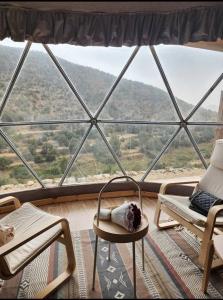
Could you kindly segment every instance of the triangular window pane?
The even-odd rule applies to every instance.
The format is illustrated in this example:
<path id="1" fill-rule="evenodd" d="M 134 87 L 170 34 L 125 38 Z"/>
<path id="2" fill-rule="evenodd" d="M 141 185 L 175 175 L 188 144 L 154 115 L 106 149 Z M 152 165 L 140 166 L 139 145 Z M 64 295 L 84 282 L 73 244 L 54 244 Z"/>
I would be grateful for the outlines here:
<path id="1" fill-rule="evenodd" d="M 0 103 L 1 105 L 2 98 L 4 95 L 8 85 L 11 79 L 20 57 L 23 51 L 26 44 L 25 42 L 21 43 L 18 43 L 14 42 L 7 38 L 3 41 L 0 41 Z"/>
<path id="2" fill-rule="evenodd" d="M 189 120 L 189 122 L 192 121 L 197 122 L 195 121 L 212 122 L 223 122 L 223 81 L 218 84 L 218 85 L 203 103 Z"/>
<path id="3" fill-rule="evenodd" d="M 116 176 L 121 176 L 123 174 L 120 169 L 106 145 L 98 132 L 96 128 L 92 128 L 92 129 L 81 150 L 69 173 L 64 182 L 64 185 L 67 185 L 77 183 L 86 183 L 101 182 L 105 182 Z"/>
<path id="4" fill-rule="evenodd" d="M 23 163 L 18 157 L 11 149 L 2 137 L 0 135 L 0 172 L 1 176 L 0 181 L 0 193 L 8 193 L 22 190 L 26 190 L 40 187 L 40 185 L 23 164 Z"/>
<path id="5" fill-rule="evenodd" d="M 88 116 L 74 94 L 72 92 L 53 62 L 41 44 L 40 46 L 39 44 L 38 51 L 31 49 L 37 49 L 32 45 L 12 91 L 2 115 L 2 121 L 31 121 L 54 120 L 81 119 L 86 119 Z"/>
<path id="6" fill-rule="evenodd" d="M 186 177 L 190 178 L 194 176 L 199 176 L 204 173 L 205 169 L 197 153 L 191 143 L 184 129 L 182 129 L 175 138 L 173 142 L 164 153 L 153 169 L 148 175 L 144 181 L 156 181 L 160 182 L 159 179 L 166 179 L 173 178 Z"/>
<path id="7" fill-rule="evenodd" d="M 146 170 L 150 164 L 161 150 L 176 129 L 175 126 L 134 125 L 124 124 L 114 124 L 110 125 L 106 124 L 101 125 L 101 126 L 114 151 L 118 157 L 121 163 L 127 174 L 137 180 L 141 179 L 145 173 Z"/>
<path id="8" fill-rule="evenodd" d="M 163 81 L 150 51 L 149 47 L 142 46 L 134 59 L 103 109 L 100 115 L 100 119 L 109 119 L 132 120 L 165 121 L 174 121 L 179 120 Z"/>
<path id="9" fill-rule="evenodd" d="M 93 115 L 100 105 L 127 61 L 134 49 L 127 47 L 123 47 L 119 48 L 115 47 L 85 47 L 69 45 L 49 45 L 52 51 L 67 74 L 89 109 Z"/>
<path id="10" fill-rule="evenodd" d="M 223 55 L 221 52 L 190 47 L 177 45 L 178 46 L 168 45 L 154 46 L 172 90 L 176 98 L 178 104 L 181 110 L 182 115 L 186 117 L 203 96 L 205 93 L 222 73 L 223 67 Z"/>
<path id="11" fill-rule="evenodd" d="M 76 150 L 85 132 L 88 125 L 72 124 L 61 124 L 59 125 L 50 125 L 28 126 L 12 127 L 6 129 L 10 138 L 38 176 L 46 186 L 57 186 L 73 154 Z"/>
<path id="12" fill-rule="evenodd" d="M 207 163 L 208 164 L 210 163 L 210 159 L 212 152 L 213 151 L 216 139 L 223 139 L 223 126 L 204 126 L 206 125 L 198 126 L 199 125 L 194 126 L 190 125 L 192 126 L 188 126 L 188 127 L 196 142 L 201 152 Z"/>

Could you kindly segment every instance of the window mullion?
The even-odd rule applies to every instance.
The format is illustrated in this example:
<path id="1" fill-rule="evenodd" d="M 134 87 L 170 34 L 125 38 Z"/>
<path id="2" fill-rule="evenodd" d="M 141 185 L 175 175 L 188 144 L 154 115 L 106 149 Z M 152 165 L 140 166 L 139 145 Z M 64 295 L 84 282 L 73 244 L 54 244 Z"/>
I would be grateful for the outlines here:
<path id="1" fill-rule="evenodd" d="M 162 156 L 173 141 L 180 131 L 182 127 L 180 125 L 175 132 L 170 139 L 169 139 L 160 152 L 152 162 L 141 179 L 142 180 L 139 180 L 143 182 L 150 172 L 154 167 L 159 160 Z"/>
<path id="2" fill-rule="evenodd" d="M 98 125 L 99 124 L 95 124 L 95 126 L 100 134 L 105 143 L 113 157 L 116 162 L 124 175 L 127 175 L 124 169 L 121 164 L 121 163 L 118 158 L 116 154 L 113 150 L 111 146 L 106 138 L 104 134 Z"/>
<path id="3" fill-rule="evenodd" d="M 221 81 L 222 81 L 223 77 L 223 73 L 222 73 L 209 89 L 197 104 L 192 110 L 185 120 L 186 121 L 188 121 L 194 114 L 197 110 L 203 103 L 208 97 Z"/>
<path id="4" fill-rule="evenodd" d="M 199 149 L 196 142 L 193 137 L 190 131 L 186 125 L 184 128 L 192 144 L 200 159 L 205 168 L 207 169 L 207 167 L 208 167 L 206 162 Z"/>
<path id="5" fill-rule="evenodd" d="M 25 159 L 18 151 L 15 146 L 5 133 L 4 133 L 1 128 L 0 130 L 0 134 L 5 141 L 8 145 L 15 153 L 19 159 L 23 162 L 24 165 L 29 171 L 33 176 L 40 184 L 44 189 L 45 187 L 45 186 L 40 179 L 36 173 L 31 167 Z"/>
<path id="6" fill-rule="evenodd" d="M 83 137 L 79 146 L 73 155 L 69 163 L 68 164 L 66 169 L 58 185 L 58 186 L 62 186 L 63 183 L 65 179 L 77 158 L 77 157 L 81 150 L 83 145 L 89 134 L 93 126 L 92 123 Z"/>
<path id="7" fill-rule="evenodd" d="M 165 85 L 167 89 L 168 93 L 176 111 L 179 118 L 181 122 L 183 121 L 183 117 L 180 110 L 176 100 L 171 89 L 164 71 L 158 57 L 156 52 L 154 46 L 150 46 L 150 49 L 157 66 L 162 78 Z"/>
<path id="8" fill-rule="evenodd" d="M 93 118 L 98 118 L 99 115 L 104 107 L 108 101 L 111 95 L 120 81 L 124 75 L 126 71 L 135 57 L 140 48 L 139 46 L 135 48 L 132 54 L 126 64 L 117 78 L 111 88 L 108 93 L 105 97 L 102 103 L 95 114 L 95 117 Z"/>
<path id="9" fill-rule="evenodd" d="M 32 44 L 32 42 L 27 42 L 27 43 L 20 58 L 15 70 L 7 88 L 7 89 L 3 97 L 2 102 L 0 108 L 0 119 L 2 114 L 2 113 L 10 95 L 16 81 L 18 77 L 25 60 Z"/>
<path id="10" fill-rule="evenodd" d="M 87 106 L 79 94 L 71 81 L 66 73 L 63 69 L 62 67 L 50 49 L 48 45 L 44 44 L 43 45 L 44 47 L 59 71 L 69 86 L 71 90 L 78 100 L 81 105 L 84 109 L 87 114 L 88 114 L 89 118 L 93 118 L 93 117 Z"/>

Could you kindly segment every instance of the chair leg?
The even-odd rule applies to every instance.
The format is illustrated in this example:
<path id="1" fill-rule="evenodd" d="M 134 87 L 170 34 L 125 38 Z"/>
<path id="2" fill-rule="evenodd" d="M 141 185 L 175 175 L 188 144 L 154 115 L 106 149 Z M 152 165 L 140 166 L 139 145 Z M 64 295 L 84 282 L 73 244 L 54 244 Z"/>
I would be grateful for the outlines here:
<path id="1" fill-rule="evenodd" d="M 158 198 L 157 202 L 154 218 L 154 222 L 158 229 L 166 229 L 171 228 L 179 224 L 179 222 L 175 221 L 176 220 L 172 221 L 166 221 L 162 223 L 158 222 L 160 221 L 160 216 L 162 209 L 162 203 Z"/>
<path id="2" fill-rule="evenodd" d="M 198 261 L 202 269 L 204 268 L 205 262 L 207 255 L 207 253 L 209 249 L 209 245 L 212 239 L 213 234 L 213 230 L 212 226 L 207 226 L 203 234 L 203 237 L 200 248 L 200 253 L 198 259 Z"/>
<path id="3" fill-rule="evenodd" d="M 144 256 L 144 238 L 142 238 L 142 264 L 143 272 L 145 269 Z"/>
<path id="4" fill-rule="evenodd" d="M 213 259 L 214 251 L 213 241 L 210 241 L 208 249 L 206 255 L 205 263 L 204 268 L 204 272 L 202 281 L 202 285 L 201 289 L 205 294 L 207 291 L 207 290 L 209 274 L 210 273 Z"/>
<path id="5" fill-rule="evenodd" d="M 57 240 L 65 245 L 65 247 L 67 255 L 67 260 L 68 262 L 66 270 L 57 277 L 52 281 L 43 289 L 36 295 L 36 299 L 41 299 L 46 297 L 53 292 L 72 275 L 76 265 L 73 247 L 70 230 L 68 221 L 63 220 L 62 222 L 63 234 L 63 238 L 61 237 Z"/>
<path id="6" fill-rule="evenodd" d="M 110 261 L 111 249 L 111 242 L 108 242 L 108 258 L 107 256 L 108 261 Z"/>
<path id="7" fill-rule="evenodd" d="M 160 216 L 161 212 L 161 202 L 158 198 L 154 217 L 154 222 L 157 227 L 160 228 L 159 223 Z"/>
<path id="8" fill-rule="evenodd" d="M 92 290 L 94 290 L 95 286 L 95 277 L 96 267 L 97 253 L 98 238 L 97 234 L 96 236 L 95 245 L 94 260 L 93 275 Z"/>
<path id="9" fill-rule="evenodd" d="M 64 238 L 66 250 L 68 262 L 67 270 L 70 272 L 71 276 L 76 266 L 75 256 L 74 255 L 74 251 L 72 243 L 71 233 L 70 232 L 69 224 L 68 222 L 64 222 L 64 224 L 62 224 L 63 229 L 64 233 Z"/>
<path id="10" fill-rule="evenodd" d="M 132 242 L 133 258 L 133 273 L 134 289 L 134 299 L 136 299 L 136 269 L 135 254 L 135 242 Z"/>

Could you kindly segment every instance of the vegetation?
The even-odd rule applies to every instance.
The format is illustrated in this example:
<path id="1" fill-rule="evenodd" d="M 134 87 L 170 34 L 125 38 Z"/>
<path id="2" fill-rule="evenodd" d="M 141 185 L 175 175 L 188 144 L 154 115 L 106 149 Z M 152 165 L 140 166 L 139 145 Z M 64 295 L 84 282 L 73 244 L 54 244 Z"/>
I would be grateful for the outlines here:
<path id="1" fill-rule="evenodd" d="M 32 120 L 50 120 L 87 119 L 88 116 L 57 71 L 47 55 L 37 52 L 31 52 L 28 56 L 24 66 L 11 94 L 2 115 L 2 121 L 10 122 Z M 42 179 L 61 177 L 73 155 L 78 147 L 88 125 L 72 124 L 49 125 L 10 127 L 3 129 L 14 143 L 18 150 Z M 145 171 L 167 142 L 176 129 L 170 126 L 159 126 L 115 124 L 104 127 L 99 123 L 113 150 L 127 171 Z M 123 78 L 99 116 L 103 119 L 145 120 L 156 121 L 176 121 L 174 111 L 167 93 L 161 89 Z M 114 81 L 116 77 L 95 69 L 78 65 L 59 59 L 80 94 L 92 112 L 96 111 Z M 92 131 L 85 143 L 82 152 L 78 155 L 76 163 L 68 176 L 81 177 L 103 173 L 113 174 L 120 169 L 109 151 L 102 138 L 98 139 L 97 132 Z M 200 162 L 186 134 L 180 134 L 154 168 L 156 169 L 173 168 L 192 168 L 200 166 Z M 9 183 L 23 183 L 32 177 L 13 152 L 9 148 L 0 136 L 0 170 L 3 175 L 0 181 L 0 186 Z M 0 97 L 2 97 L 15 67 L 14 60 L 19 54 L 19 49 L 1 46 L 0 51 Z M 215 132 L 213 127 L 204 128 L 200 126 L 195 126 L 190 129 L 205 159 L 209 159 Z M 200 120 L 216 121 L 216 112 L 200 108 L 193 121 Z M 192 110 L 192 105 L 177 99 L 184 112 Z"/>

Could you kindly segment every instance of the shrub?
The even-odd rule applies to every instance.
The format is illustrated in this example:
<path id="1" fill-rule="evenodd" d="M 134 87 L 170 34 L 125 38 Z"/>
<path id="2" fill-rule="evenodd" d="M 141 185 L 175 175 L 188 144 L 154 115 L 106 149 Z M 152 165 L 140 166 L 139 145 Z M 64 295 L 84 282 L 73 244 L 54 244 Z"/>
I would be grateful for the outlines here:
<path id="1" fill-rule="evenodd" d="M 61 171 L 61 173 L 65 173 L 64 172 L 67 166 L 68 162 L 67 158 L 65 157 L 63 157 L 58 160 L 58 165 Z"/>
<path id="2" fill-rule="evenodd" d="M 61 175 L 61 171 L 59 166 L 55 165 L 51 165 L 53 166 L 49 166 L 47 169 L 41 170 L 41 175 L 48 178 L 53 178 Z"/>
<path id="3" fill-rule="evenodd" d="M 26 179 L 29 179 L 30 177 L 30 176 L 28 172 L 25 168 L 24 166 L 21 165 L 13 167 L 12 172 L 11 170 L 10 176 L 16 178 L 18 182 L 23 182 L 25 178 Z"/>
<path id="4" fill-rule="evenodd" d="M 12 160 L 4 157 L 0 157 L 0 170 L 4 170 L 7 169 L 12 162 Z"/>
<path id="5" fill-rule="evenodd" d="M 42 148 L 40 154 L 42 155 L 46 162 L 51 162 L 55 160 L 56 158 L 57 152 L 55 148 L 54 148 L 52 144 L 46 143 L 42 146 Z"/>
<path id="6" fill-rule="evenodd" d="M 42 155 L 38 154 L 35 154 L 34 158 L 34 162 L 37 164 L 44 162 L 44 157 L 43 159 Z"/>
<path id="7" fill-rule="evenodd" d="M 121 144 L 119 138 L 118 139 L 117 135 L 112 134 L 114 135 L 111 136 L 110 143 L 116 154 L 116 155 L 120 156 L 121 153 L 120 148 Z"/>
<path id="8" fill-rule="evenodd" d="M 106 164 L 112 164 L 114 161 L 110 153 L 108 153 L 108 150 L 104 148 L 101 141 L 99 143 L 99 141 L 92 146 L 92 150 L 96 160 L 99 162 Z"/>
<path id="9" fill-rule="evenodd" d="M 0 178 L 0 186 L 5 185 L 9 183 L 9 179 L 4 177 L 2 178 Z"/>
<path id="10" fill-rule="evenodd" d="M 5 142 L 1 139 L 0 140 L 0 152 L 4 152 L 2 151 L 6 150 L 7 147 Z"/>

